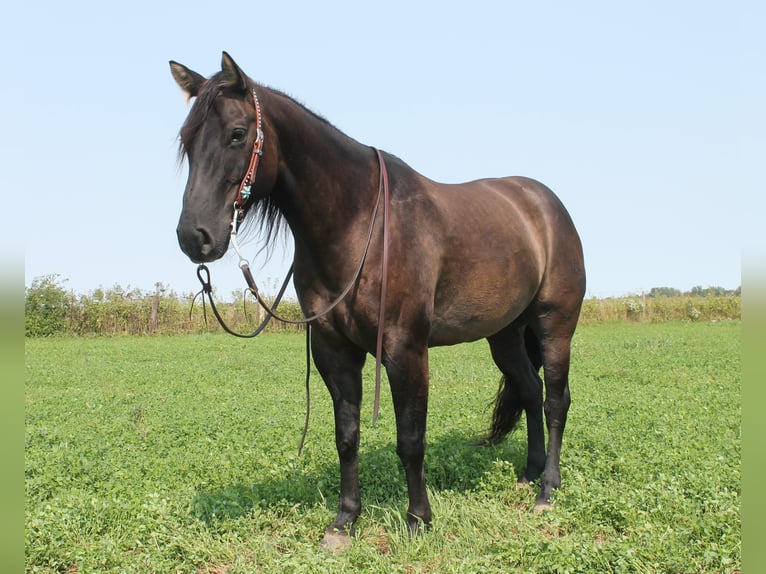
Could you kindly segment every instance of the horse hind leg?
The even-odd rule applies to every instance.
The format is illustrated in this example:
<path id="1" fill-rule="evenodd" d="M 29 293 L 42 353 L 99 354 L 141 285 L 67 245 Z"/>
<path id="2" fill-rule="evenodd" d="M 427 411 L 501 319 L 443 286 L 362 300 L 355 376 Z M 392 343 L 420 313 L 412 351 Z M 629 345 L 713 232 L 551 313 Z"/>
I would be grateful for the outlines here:
<path id="1" fill-rule="evenodd" d="M 545 385 L 545 401 L 544 406 L 545 420 L 548 431 L 548 446 L 541 491 L 535 504 L 536 509 L 548 508 L 553 491 L 561 487 L 560 458 L 564 430 L 571 401 L 568 378 L 570 365 L 571 343 L 577 320 L 577 313 L 558 313 L 550 310 L 537 316 L 541 318 L 534 327 L 540 338 Z"/>
<path id="2" fill-rule="evenodd" d="M 526 412 L 528 448 L 526 468 L 519 482 L 531 482 L 537 479 L 543 471 L 546 459 L 543 422 L 543 405 L 542 382 L 538 374 L 541 358 L 536 336 L 524 324 L 513 324 L 502 331 L 488 338 L 493 359 L 502 373 L 502 377 L 495 402 L 490 431 L 484 442 L 488 444 L 496 444 L 514 429 L 523 412 Z"/>

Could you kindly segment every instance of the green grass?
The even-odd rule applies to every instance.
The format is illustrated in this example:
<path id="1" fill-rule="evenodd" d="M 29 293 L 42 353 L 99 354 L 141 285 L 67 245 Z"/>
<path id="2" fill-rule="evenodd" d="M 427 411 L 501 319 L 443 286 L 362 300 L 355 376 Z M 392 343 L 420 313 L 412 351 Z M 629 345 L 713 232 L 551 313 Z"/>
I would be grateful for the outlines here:
<path id="1" fill-rule="evenodd" d="M 432 350 L 427 475 L 434 514 L 432 530 L 411 540 L 404 524 L 407 491 L 395 448 L 393 410 L 385 388 L 378 425 L 370 426 L 373 361 L 367 361 L 360 464 L 364 508 L 353 549 L 344 555 L 327 554 L 318 545 L 325 528 L 334 518 L 339 483 L 329 395 L 313 372 L 312 421 L 303 456 L 296 456 L 305 411 L 302 334 L 272 334 L 247 342 L 221 335 L 153 337 L 27 339 L 26 346 L 26 555 L 28 572 L 180 572 L 216 574 L 242 572 L 735 572 L 740 570 L 740 322 L 715 323 L 601 324 L 581 326 L 575 340 L 571 380 L 573 400 L 562 455 L 563 488 L 556 494 L 552 512 L 530 513 L 536 492 L 514 486 L 526 456 L 524 428 L 496 447 L 472 447 L 469 443 L 487 428 L 498 377 L 485 342 Z"/>

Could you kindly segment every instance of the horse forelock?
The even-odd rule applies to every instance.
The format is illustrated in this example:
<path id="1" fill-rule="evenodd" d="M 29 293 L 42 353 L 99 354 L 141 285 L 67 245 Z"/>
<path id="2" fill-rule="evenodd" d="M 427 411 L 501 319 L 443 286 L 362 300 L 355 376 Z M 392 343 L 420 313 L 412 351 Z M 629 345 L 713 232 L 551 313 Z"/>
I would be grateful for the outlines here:
<path id="1" fill-rule="evenodd" d="M 179 135 L 179 159 L 185 158 L 188 154 L 189 148 L 207 119 L 216 97 L 223 86 L 223 74 L 219 72 L 211 77 L 204 85 L 196 97 L 194 102 L 184 123 L 181 128 Z"/>

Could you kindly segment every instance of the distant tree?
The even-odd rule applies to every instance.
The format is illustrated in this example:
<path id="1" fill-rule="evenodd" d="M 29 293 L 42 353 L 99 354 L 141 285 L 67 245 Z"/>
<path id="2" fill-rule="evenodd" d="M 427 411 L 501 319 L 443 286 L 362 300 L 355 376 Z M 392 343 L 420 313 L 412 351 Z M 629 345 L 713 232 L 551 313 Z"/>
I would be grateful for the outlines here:
<path id="1" fill-rule="evenodd" d="M 705 288 L 701 286 L 695 286 L 686 294 L 694 296 L 707 297 L 741 296 L 741 286 L 734 290 L 729 290 L 719 286 L 709 286 Z"/>
<path id="2" fill-rule="evenodd" d="M 648 297 L 676 297 L 682 295 L 681 291 L 675 288 L 669 287 L 653 287 L 648 294 Z"/>
<path id="3" fill-rule="evenodd" d="M 30 287 L 25 289 L 25 332 L 27 336 L 48 336 L 65 332 L 67 328 L 67 319 L 70 308 L 73 303 L 73 297 L 62 285 L 58 274 L 52 274 L 34 278 Z"/>

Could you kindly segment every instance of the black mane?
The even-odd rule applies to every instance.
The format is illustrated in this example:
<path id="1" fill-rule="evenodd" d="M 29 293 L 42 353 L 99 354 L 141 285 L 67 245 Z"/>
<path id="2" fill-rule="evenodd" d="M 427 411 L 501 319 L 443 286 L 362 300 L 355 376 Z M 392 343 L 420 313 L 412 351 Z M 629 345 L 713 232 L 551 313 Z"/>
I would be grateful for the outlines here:
<path id="1" fill-rule="evenodd" d="M 180 131 L 179 138 L 179 156 L 181 160 L 186 157 L 188 148 L 207 119 L 210 110 L 216 97 L 226 86 L 224 82 L 224 76 L 222 72 L 218 72 L 207 81 L 196 98 L 187 118 Z M 315 119 L 343 136 L 348 137 L 325 118 L 313 111 L 293 97 L 282 91 L 258 84 L 248 79 L 251 87 L 286 99 L 303 110 Z"/>

